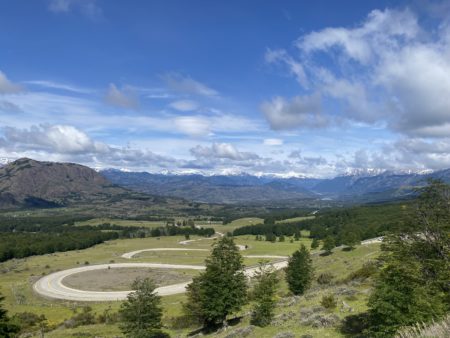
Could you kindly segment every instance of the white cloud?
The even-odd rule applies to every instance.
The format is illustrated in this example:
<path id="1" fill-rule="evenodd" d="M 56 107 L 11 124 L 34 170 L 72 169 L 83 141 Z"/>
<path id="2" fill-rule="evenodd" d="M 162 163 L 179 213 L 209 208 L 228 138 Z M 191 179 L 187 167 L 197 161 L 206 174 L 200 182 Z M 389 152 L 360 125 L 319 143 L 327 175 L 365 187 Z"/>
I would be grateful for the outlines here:
<path id="1" fill-rule="evenodd" d="M 8 79 L 4 73 L 0 71 L 0 94 L 4 94 L 15 93 L 21 92 L 24 89 L 19 85 L 14 83 Z"/>
<path id="2" fill-rule="evenodd" d="M 198 145 L 190 150 L 192 155 L 193 155 L 197 158 L 205 158 L 209 159 L 213 158 L 222 159 L 227 159 L 235 161 L 245 161 L 250 160 L 259 159 L 259 156 L 253 153 L 247 152 L 242 152 L 237 150 L 232 144 L 226 143 L 213 143 L 211 147 L 207 147 Z"/>
<path id="3" fill-rule="evenodd" d="M 198 105 L 195 101 L 189 100 L 179 100 L 171 103 L 169 106 L 174 109 L 181 111 L 193 111 L 198 109 Z"/>
<path id="4" fill-rule="evenodd" d="M 91 19 L 95 20 L 101 18 L 103 14 L 101 9 L 98 5 L 96 0 L 49 0 L 48 9 L 52 12 L 57 14 L 60 13 L 68 13 L 74 10 L 78 11 L 85 16 Z"/>
<path id="5" fill-rule="evenodd" d="M 267 138 L 269 139 L 264 139 L 263 144 L 269 146 L 280 146 L 284 143 L 282 139 L 272 138 Z"/>
<path id="6" fill-rule="evenodd" d="M 302 35 L 296 42 L 298 54 L 294 56 L 283 50 L 266 52 L 267 61 L 285 64 L 289 68 L 292 75 L 298 80 L 298 69 L 300 69 L 302 89 L 307 93 L 299 96 L 308 98 L 309 93 L 320 93 L 322 100 L 322 121 L 339 121 L 346 120 L 386 126 L 391 130 L 413 137 L 450 137 L 450 116 L 448 108 L 450 104 L 450 38 L 449 22 L 438 21 L 435 28 L 429 28 L 430 33 L 420 26 L 416 15 L 409 10 L 387 10 L 373 10 L 362 23 L 353 28 L 339 27 L 331 27 Z M 291 101 L 280 97 L 269 103 L 265 102 L 262 106 L 264 115 L 274 129 L 291 129 L 297 127 L 315 127 L 319 124 L 304 117 L 315 114 L 294 114 L 293 111 L 319 111 L 318 105 L 311 104 L 311 100 Z"/>
<path id="7" fill-rule="evenodd" d="M 285 50 L 273 50 L 269 49 L 265 55 L 266 62 L 270 63 L 285 64 L 288 66 L 290 72 L 303 87 L 308 87 L 308 82 L 307 77 L 303 67 L 301 63 L 294 60 L 294 58 L 289 55 Z"/>
<path id="8" fill-rule="evenodd" d="M 45 88 L 62 90 L 81 94 L 90 94 L 94 91 L 93 90 L 80 87 L 52 81 L 44 80 L 33 80 L 24 82 L 27 84 Z"/>
<path id="9" fill-rule="evenodd" d="M 263 102 L 261 105 L 261 109 L 269 123 L 272 129 L 276 130 L 302 128 L 316 128 L 325 127 L 328 123 L 327 119 L 321 114 L 321 100 L 319 95 L 313 95 L 309 96 L 296 96 L 289 101 L 282 97 L 276 97 L 270 101 Z"/>
<path id="10" fill-rule="evenodd" d="M 130 88 L 126 86 L 120 90 L 115 86 L 117 85 L 110 83 L 107 93 L 105 97 L 106 102 L 114 106 L 127 109 L 134 109 L 138 108 L 139 104 L 138 100 L 134 92 Z"/>
<path id="11" fill-rule="evenodd" d="M 176 73 L 170 73 L 162 76 L 162 78 L 170 89 L 180 93 L 197 95 L 213 97 L 218 95 L 217 91 L 200 82 L 195 80 L 188 76 L 184 76 L 180 74 Z"/>
<path id="12" fill-rule="evenodd" d="M 178 117 L 174 119 L 174 123 L 176 128 L 180 133 L 195 137 L 202 137 L 207 136 L 211 134 L 211 125 L 208 119 L 202 117 L 196 116 L 187 116 L 183 117 Z"/>
<path id="13" fill-rule="evenodd" d="M 420 31 L 416 17 L 408 10 L 400 11 L 387 9 L 383 11 L 377 10 L 370 12 L 367 19 L 363 24 L 356 28 L 351 29 L 343 28 L 327 28 L 317 32 L 310 33 L 300 38 L 297 42 L 299 49 L 307 53 L 318 51 L 327 51 L 331 50 L 335 47 L 342 48 L 343 54 L 361 63 L 367 63 L 371 61 L 374 54 L 378 54 L 380 50 L 387 48 L 394 48 L 400 43 L 400 40 L 410 40 L 417 36 Z"/>

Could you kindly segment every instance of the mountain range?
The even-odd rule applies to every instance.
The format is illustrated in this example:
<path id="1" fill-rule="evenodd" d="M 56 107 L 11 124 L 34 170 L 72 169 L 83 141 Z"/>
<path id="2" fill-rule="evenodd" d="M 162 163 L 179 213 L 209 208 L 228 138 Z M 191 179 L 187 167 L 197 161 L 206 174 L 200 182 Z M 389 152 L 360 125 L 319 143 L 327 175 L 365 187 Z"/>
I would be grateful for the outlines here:
<path id="1" fill-rule="evenodd" d="M 419 173 L 395 173 L 391 172 L 375 173 L 360 172 L 327 179 L 300 177 L 255 176 L 247 174 L 206 176 L 197 174 L 154 174 L 146 172 L 131 172 L 112 169 L 97 171 L 82 165 L 71 163 L 42 162 L 24 158 L 0 166 L 0 209 L 38 207 L 81 206 L 94 207 L 98 210 L 107 208 L 108 212 L 121 209 L 131 213 L 156 211 L 166 213 L 177 209 L 182 210 L 205 207 L 210 208 L 217 204 L 252 204 L 302 206 L 317 201 L 334 201 L 347 203 L 378 202 L 414 197 L 415 188 L 425 185 L 427 179 L 434 178 L 450 182 L 450 169 L 433 172 Z"/>
<path id="2" fill-rule="evenodd" d="M 299 177 L 254 176 L 245 174 L 228 176 L 223 175 L 207 176 L 195 174 L 182 175 L 156 174 L 145 172 L 128 172 L 112 169 L 100 171 L 102 175 L 115 184 L 137 191 L 166 196 L 175 196 L 200 202 L 215 203 L 261 203 L 273 201 L 287 201 L 311 199 L 332 200 L 338 200 L 350 202 L 378 202 L 410 197 L 414 195 L 414 189 L 424 185 L 429 178 L 438 178 L 450 183 L 450 169 L 433 172 L 417 173 L 402 172 L 398 173 L 391 172 L 373 173 L 361 172 L 326 179 Z"/>

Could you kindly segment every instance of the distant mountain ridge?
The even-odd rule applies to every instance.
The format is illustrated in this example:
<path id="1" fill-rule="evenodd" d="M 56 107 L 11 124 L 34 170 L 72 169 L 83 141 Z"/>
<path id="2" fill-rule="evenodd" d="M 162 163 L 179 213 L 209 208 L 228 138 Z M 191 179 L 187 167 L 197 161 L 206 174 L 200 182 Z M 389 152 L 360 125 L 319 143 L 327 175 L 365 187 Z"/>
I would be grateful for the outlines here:
<path id="1" fill-rule="evenodd" d="M 371 202 L 407 198 L 414 194 L 414 187 L 423 186 L 428 178 L 439 178 L 450 183 L 450 169 L 433 172 L 415 173 L 402 172 L 398 173 L 391 172 L 363 171 L 327 179 L 296 177 L 283 178 L 272 176 L 235 175 L 227 176 L 222 175 L 206 176 L 195 174 L 182 175 L 160 174 L 153 174 L 145 172 L 127 172 L 111 169 L 101 171 L 101 174 L 117 185 L 123 186 L 133 190 L 144 192 L 151 191 L 159 195 L 181 197 L 197 201 L 213 203 L 242 203 L 297 200 L 306 199 L 330 199 L 360 202 Z"/>

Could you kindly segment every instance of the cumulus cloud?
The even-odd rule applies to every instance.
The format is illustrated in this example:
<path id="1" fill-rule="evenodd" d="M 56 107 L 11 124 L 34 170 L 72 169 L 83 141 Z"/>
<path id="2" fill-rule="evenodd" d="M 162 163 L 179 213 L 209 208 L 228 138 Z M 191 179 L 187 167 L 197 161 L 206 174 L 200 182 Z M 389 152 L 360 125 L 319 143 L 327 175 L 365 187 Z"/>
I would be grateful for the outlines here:
<path id="1" fill-rule="evenodd" d="M 321 100 L 319 95 L 311 95 L 309 96 L 297 96 L 289 100 L 282 97 L 276 97 L 269 101 L 266 101 L 261 104 L 261 109 L 270 125 L 272 129 L 277 130 L 288 129 L 292 129 L 300 127 L 305 128 L 316 128 L 325 127 L 328 123 L 327 119 L 321 114 Z"/>
<path id="2" fill-rule="evenodd" d="M 165 74 L 162 78 L 168 87 L 174 91 L 184 94 L 196 95 L 213 97 L 218 95 L 217 91 L 200 82 L 195 80 L 188 76 L 183 75 L 178 73 L 168 73 L 170 74 Z"/>
<path id="3" fill-rule="evenodd" d="M 136 149 L 129 147 L 118 147 L 94 140 L 84 132 L 72 126 L 66 125 L 37 125 L 23 129 L 8 127 L 1 128 L 0 145 L 0 150 L 9 154 L 17 154 L 17 156 L 31 156 L 40 159 L 48 159 L 48 158 L 72 161 L 94 165 L 99 164 L 103 166 L 128 166 L 136 168 L 149 167 L 165 168 L 169 166 L 181 166 L 184 162 L 170 157 L 158 155 L 147 149 Z"/>
<path id="4" fill-rule="evenodd" d="M 180 100 L 172 102 L 169 106 L 171 106 L 170 107 L 179 111 L 191 111 L 196 110 L 198 109 L 198 105 L 195 101 L 189 100 Z"/>
<path id="5" fill-rule="evenodd" d="M 322 100 L 322 120 L 331 120 L 337 121 L 344 119 L 371 124 L 387 125 L 390 129 L 412 137 L 450 137 L 450 116 L 448 108 L 450 104 L 450 60 L 450 30 L 445 22 L 438 22 L 432 33 L 420 26 L 417 16 L 409 10 L 373 10 L 360 25 L 351 28 L 341 27 L 331 27 L 302 35 L 295 43 L 298 53 L 289 55 L 285 50 L 269 51 L 265 58 L 270 62 L 284 63 L 297 80 L 301 68 L 301 89 L 307 93 L 320 93 Z M 286 129 L 303 126 L 315 127 L 324 123 L 308 123 L 299 118 L 294 118 L 295 114 L 285 112 L 292 106 L 301 111 L 295 102 L 289 104 L 286 98 L 278 98 L 271 105 L 263 102 L 262 109 L 264 114 L 274 129 Z M 307 97 L 312 94 L 303 94 L 298 97 Z M 293 119 L 293 123 L 284 122 Z"/>
<path id="6" fill-rule="evenodd" d="M 259 159 L 260 157 L 256 154 L 249 152 L 242 152 L 237 150 L 232 144 L 226 143 L 214 143 L 209 147 L 198 145 L 190 150 L 191 154 L 197 158 L 218 159 L 227 159 L 235 161 L 243 161 Z"/>
<path id="7" fill-rule="evenodd" d="M 14 83 L 6 77 L 6 76 L 1 70 L 0 73 L 0 94 L 8 94 L 21 92 L 23 90 L 22 86 L 19 85 Z"/>
<path id="8" fill-rule="evenodd" d="M 108 88 L 108 90 L 106 94 L 105 99 L 108 104 L 122 108 L 129 109 L 137 109 L 139 105 L 138 99 L 133 91 L 128 85 L 121 89 L 119 89 L 115 84 L 111 83 Z"/>

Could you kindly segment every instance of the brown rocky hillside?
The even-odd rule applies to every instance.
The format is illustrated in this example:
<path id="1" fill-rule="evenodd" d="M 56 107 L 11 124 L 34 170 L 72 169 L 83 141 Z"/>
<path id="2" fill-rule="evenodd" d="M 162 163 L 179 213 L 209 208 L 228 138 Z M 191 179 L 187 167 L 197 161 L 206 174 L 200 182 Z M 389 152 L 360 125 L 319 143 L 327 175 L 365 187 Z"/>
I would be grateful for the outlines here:
<path id="1" fill-rule="evenodd" d="M 110 198 L 127 192 L 127 190 L 113 185 L 94 170 L 78 164 L 68 163 L 41 162 L 26 158 L 22 158 L 0 168 L 0 208 L 11 207 L 21 207 L 69 205 L 79 202 L 95 201 L 101 199 Z"/>

